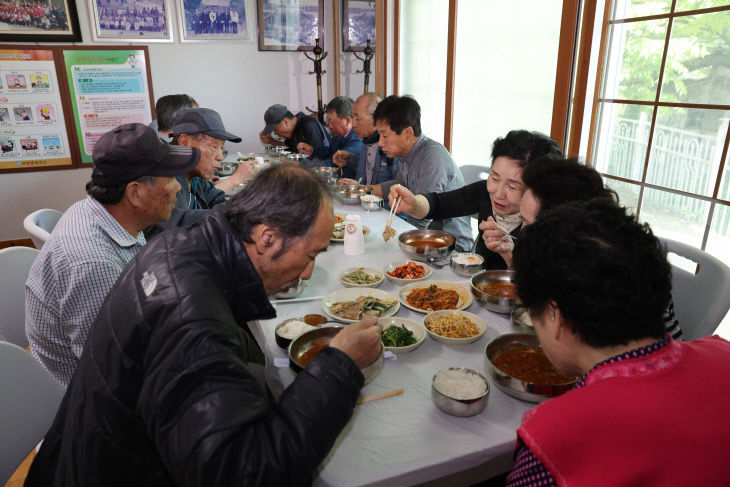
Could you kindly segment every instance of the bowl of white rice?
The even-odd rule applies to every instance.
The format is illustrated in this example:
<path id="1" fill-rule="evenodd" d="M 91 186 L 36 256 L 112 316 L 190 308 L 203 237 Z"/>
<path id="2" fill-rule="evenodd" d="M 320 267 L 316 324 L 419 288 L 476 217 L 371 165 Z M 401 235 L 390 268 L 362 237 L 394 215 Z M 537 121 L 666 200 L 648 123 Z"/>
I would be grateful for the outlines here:
<path id="1" fill-rule="evenodd" d="M 275 339 L 277 344 L 282 348 L 287 349 L 290 343 L 293 339 L 306 332 L 314 329 L 318 327 L 309 325 L 299 318 L 286 319 L 275 327 Z"/>
<path id="2" fill-rule="evenodd" d="M 444 412 L 450 415 L 464 417 L 472 416 L 480 413 L 486 408 L 488 401 L 489 385 L 485 377 L 473 370 L 466 368 L 452 368 L 439 370 L 434 376 L 432 382 L 432 399 L 437 407 Z"/>
<path id="3" fill-rule="evenodd" d="M 463 277 L 470 277 L 481 271 L 481 269 L 484 259 L 481 255 L 473 253 L 453 253 L 450 262 L 450 266 L 454 273 Z"/>

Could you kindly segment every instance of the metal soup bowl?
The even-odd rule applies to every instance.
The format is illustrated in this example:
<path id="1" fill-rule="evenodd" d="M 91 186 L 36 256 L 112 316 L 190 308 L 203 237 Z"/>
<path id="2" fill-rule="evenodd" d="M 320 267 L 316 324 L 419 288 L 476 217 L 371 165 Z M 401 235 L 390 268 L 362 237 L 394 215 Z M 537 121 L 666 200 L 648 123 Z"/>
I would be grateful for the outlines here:
<path id="1" fill-rule="evenodd" d="M 313 330 L 311 330 L 300 335 L 291 342 L 288 350 L 289 362 L 290 366 L 294 371 L 299 372 L 304 368 L 300 361 L 305 352 L 309 350 L 319 343 L 329 343 L 334 336 L 342 330 L 345 326 L 339 325 L 325 325 Z M 384 355 L 383 347 L 381 341 L 379 357 L 370 364 L 360 369 L 364 377 L 366 384 L 373 380 L 378 374 L 383 367 Z"/>
<path id="2" fill-rule="evenodd" d="M 495 338 L 488 342 L 485 349 L 485 363 L 488 375 L 497 387 L 505 393 L 519 399 L 530 402 L 538 403 L 565 393 L 575 385 L 575 380 L 559 384 L 538 384 L 513 377 L 494 366 L 494 360 L 502 354 L 506 352 L 528 348 L 541 348 L 537 335 L 529 333 L 510 333 Z"/>
<path id="3" fill-rule="evenodd" d="M 360 196 L 366 194 L 371 194 L 372 190 L 368 187 L 355 184 L 356 185 L 349 185 L 339 186 L 336 193 L 341 202 L 345 204 L 350 204 L 355 205 L 360 204 Z"/>
<path id="4" fill-rule="evenodd" d="M 457 370 L 477 377 L 484 382 L 486 389 L 483 394 L 474 398 L 466 399 L 457 399 L 449 396 L 437 389 L 435 383 L 437 375 L 443 371 L 439 371 L 432 377 L 432 400 L 437 407 L 444 412 L 450 415 L 464 417 L 473 416 L 483 411 L 486 407 L 488 403 L 489 391 L 490 390 L 488 381 L 480 374 L 473 370 L 465 368 L 456 368 L 452 367 L 447 370 Z"/>
<path id="5" fill-rule="evenodd" d="M 518 299 L 504 297 L 494 294 L 490 294 L 483 291 L 477 287 L 481 284 L 488 284 L 494 282 L 513 282 L 514 271 L 504 270 L 487 270 L 475 274 L 471 279 L 471 290 L 474 297 L 480 305 L 491 311 L 499 313 L 509 313 L 519 305 Z"/>
<path id="6" fill-rule="evenodd" d="M 442 231 L 425 229 L 409 231 L 398 235 L 398 242 L 401 249 L 409 258 L 424 262 L 432 262 L 444 260 L 455 247 L 455 237 L 448 233 Z M 430 243 L 424 246 L 423 242 Z"/>

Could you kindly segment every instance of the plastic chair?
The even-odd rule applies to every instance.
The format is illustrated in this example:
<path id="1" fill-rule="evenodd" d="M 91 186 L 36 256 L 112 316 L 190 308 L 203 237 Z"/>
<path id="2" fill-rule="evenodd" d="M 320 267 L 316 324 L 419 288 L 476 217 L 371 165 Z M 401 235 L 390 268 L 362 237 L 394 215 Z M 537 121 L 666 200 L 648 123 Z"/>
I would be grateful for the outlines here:
<path id="1" fill-rule="evenodd" d="M 25 230 L 29 233 L 34 244 L 37 249 L 41 249 L 43 245 L 48 238 L 53 229 L 62 215 L 62 212 L 52 209 L 41 209 L 32 213 L 25 218 L 23 224 Z"/>
<path id="2" fill-rule="evenodd" d="M 0 335 L 1 339 L 26 348 L 28 344 L 25 332 L 24 318 L 25 314 L 25 284 L 32 264 L 40 251 L 28 247 L 16 246 L 0 250 L 0 274 L 2 278 L 0 282 Z"/>
<path id="3" fill-rule="evenodd" d="M 704 251 L 683 243 L 660 237 L 661 242 L 666 246 L 667 251 L 699 264 L 699 272 L 694 274 L 672 264 L 672 293 L 675 305 L 675 312 L 686 340 L 690 340 L 711 335 L 716 330 L 730 308 L 730 268 L 718 259 Z"/>
<path id="4" fill-rule="evenodd" d="M 462 173 L 466 185 L 470 184 L 476 181 L 485 180 L 487 179 L 490 171 L 491 170 L 487 167 L 479 165 L 464 165 L 459 167 Z"/>
<path id="5" fill-rule="evenodd" d="M 65 392 L 63 386 L 25 350 L 11 343 L 0 341 L 0 416 L 0 485 L 4 485 L 19 465 L 44 436 L 50 427 Z"/>

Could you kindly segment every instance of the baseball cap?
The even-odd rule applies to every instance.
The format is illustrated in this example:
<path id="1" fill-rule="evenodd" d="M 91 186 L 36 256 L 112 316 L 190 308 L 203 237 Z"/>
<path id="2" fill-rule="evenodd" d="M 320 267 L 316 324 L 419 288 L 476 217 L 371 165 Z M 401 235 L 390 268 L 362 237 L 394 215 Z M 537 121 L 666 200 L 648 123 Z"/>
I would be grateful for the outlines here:
<path id="1" fill-rule="evenodd" d="M 284 118 L 290 113 L 286 106 L 280 104 L 276 104 L 269 107 L 266 111 L 264 117 L 266 124 L 262 132 L 265 135 L 270 135 L 273 131 L 276 125 Z"/>
<path id="2" fill-rule="evenodd" d="M 241 138 L 226 131 L 220 116 L 216 111 L 206 108 L 191 108 L 181 110 L 175 114 L 173 122 L 173 129 L 172 131 L 174 135 L 202 133 L 218 139 L 225 140 L 237 143 L 242 141 Z"/>
<path id="3" fill-rule="evenodd" d="M 92 181 L 99 186 L 111 186 L 127 183 L 143 176 L 163 176 L 167 177 L 185 174 L 195 168 L 200 159 L 200 151 L 196 148 L 171 145 L 159 140 L 156 132 L 147 126 L 139 123 L 132 123 L 119 126 L 104 134 L 95 144 L 92 155 L 93 161 Z"/>

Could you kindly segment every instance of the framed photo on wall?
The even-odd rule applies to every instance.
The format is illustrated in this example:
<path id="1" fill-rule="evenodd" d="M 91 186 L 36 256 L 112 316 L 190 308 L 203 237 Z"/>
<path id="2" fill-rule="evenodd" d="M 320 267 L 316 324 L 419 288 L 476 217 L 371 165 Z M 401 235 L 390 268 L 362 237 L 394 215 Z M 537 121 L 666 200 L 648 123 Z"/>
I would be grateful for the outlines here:
<path id="1" fill-rule="evenodd" d="M 224 41 L 236 41 L 249 42 L 253 40 L 251 19 L 253 15 L 253 11 L 250 0 L 175 0 L 177 8 L 180 38 L 181 42 Z"/>
<path id="2" fill-rule="evenodd" d="M 371 48 L 375 48 L 376 35 L 375 20 L 375 8 L 376 0 L 342 0 L 342 6 L 343 20 L 342 24 L 343 44 L 343 51 L 347 52 L 360 51 L 364 50 L 369 39 Z"/>
<path id="3" fill-rule="evenodd" d="M 258 29 L 259 51 L 291 51 L 312 50 L 315 46 L 316 39 L 320 38 L 320 46 L 324 46 L 323 31 L 323 0 L 258 0 Z"/>
<path id="4" fill-rule="evenodd" d="M 42 2 L 20 2 L 4 0 L 0 2 L 0 42 L 81 42 L 82 38 L 80 32 L 76 7 L 74 0 L 51 0 Z"/>
<path id="5" fill-rule="evenodd" d="M 170 8 L 167 0 L 147 0 L 140 2 L 133 0 L 89 0 L 89 11 L 91 15 L 91 29 L 93 40 L 100 41 L 143 42 L 172 42 L 172 27 L 170 23 Z"/>

